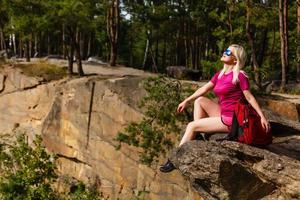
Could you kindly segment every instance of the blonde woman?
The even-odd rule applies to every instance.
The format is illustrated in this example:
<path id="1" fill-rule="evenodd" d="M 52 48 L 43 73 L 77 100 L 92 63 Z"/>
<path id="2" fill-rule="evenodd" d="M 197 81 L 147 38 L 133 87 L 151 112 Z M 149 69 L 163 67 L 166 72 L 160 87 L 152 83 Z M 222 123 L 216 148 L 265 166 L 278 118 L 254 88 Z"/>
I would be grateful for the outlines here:
<path id="1" fill-rule="evenodd" d="M 241 45 L 231 44 L 224 52 L 221 58 L 223 64 L 223 69 L 216 73 L 211 80 L 178 105 L 177 111 L 181 113 L 189 102 L 194 101 L 194 121 L 189 123 L 181 140 L 179 146 L 195 138 L 195 132 L 213 133 L 220 132 L 228 133 L 232 124 L 233 113 L 235 106 L 239 99 L 244 97 L 252 106 L 257 112 L 261 118 L 261 124 L 268 132 L 270 129 L 270 125 L 263 114 L 256 100 L 249 90 L 249 82 L 245 72 L 241 70 L 244 66 L 246 58 L 246 54 L 244 49 Z M 176 168 L 174 166 L 169 160 L 159 169 L 163 172 L 169 172 Z M 203 96 L 205 94 L 212 89 L 218 98 L 218 103 L 215 102 Z"/>

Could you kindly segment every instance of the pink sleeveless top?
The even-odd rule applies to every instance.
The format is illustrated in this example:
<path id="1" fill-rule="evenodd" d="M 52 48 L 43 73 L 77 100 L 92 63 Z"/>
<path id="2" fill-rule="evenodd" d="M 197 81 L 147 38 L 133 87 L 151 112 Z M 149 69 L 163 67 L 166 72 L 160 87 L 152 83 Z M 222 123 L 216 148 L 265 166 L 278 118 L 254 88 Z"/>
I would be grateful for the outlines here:
<path id="1" fill-rule="evenodd" d="M 249 82 L 247 77 L 245 73 L 244 72 L 240 72 L 238 76 L 239 81 L 234 85 L 232 82 L 233 77 L 233 73 L 232 71 L 227 74 L 223 74 L 221 78 L 219 80 L 218 77 L 220 71 L 214 75 L 210 81 L 214 84 L 214 88 L 213 90 L 216 95 L 218 98 L 218 102 L 220 106 L 221 112 L 221 119 L 224 124 L 228 126 L 232 126 L 232 120 L 234 109 L 236 104 L 240 98 L 244 98 L 243 91 L 245 90 L 249 90 Z"/>

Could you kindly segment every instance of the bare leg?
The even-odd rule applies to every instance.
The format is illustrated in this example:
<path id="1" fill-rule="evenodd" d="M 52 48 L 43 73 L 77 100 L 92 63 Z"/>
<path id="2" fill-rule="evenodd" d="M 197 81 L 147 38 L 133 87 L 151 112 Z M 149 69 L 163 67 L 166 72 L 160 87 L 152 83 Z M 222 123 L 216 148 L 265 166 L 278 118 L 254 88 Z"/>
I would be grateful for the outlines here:
<path id="1" fill-rule="evenodd" d="M 194 121 L 195 121 L 202 118 L 209 117 L 216 117 L 220 116 L 220 106 L 215 102 L 208 98 L 204 97 L 198 97 L 194 102 Z"/>
<path id="2" fill-rule="evenodd" d="M 222 117 L 207 117 L 209 118 L 205 118 L 199 119 L 189 123 L 187 127 L 184 135 L 180 142 L 179 146 L 193 139 L 195 135 L 194 132 L 194 131 L 198 131 L 207 133 L 222 132 L 228 133 L 229 131 L 228 127 L 222 123 L 221 118 Z"/>

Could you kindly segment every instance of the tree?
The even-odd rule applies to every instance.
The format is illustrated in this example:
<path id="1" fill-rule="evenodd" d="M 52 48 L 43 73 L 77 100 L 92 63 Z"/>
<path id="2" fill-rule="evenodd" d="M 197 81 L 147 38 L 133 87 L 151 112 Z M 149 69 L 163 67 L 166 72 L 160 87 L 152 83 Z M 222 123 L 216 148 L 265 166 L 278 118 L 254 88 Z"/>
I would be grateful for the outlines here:
<path id="1" fill-rule="evenodd" d="M 5 49 L 3 50 L 7 51 L 6 38 L 4 33 L 4 29 L 7 24 L 8 24 L 9 20 L 8 16 L 7 7 L 4 1 L 5 0 L 0 0 L 0 50 Z"/>
<path id="2" fill-rule="evenodd" d="M 300 82 L 300 44 L 299 46 L 300 40 L 300 0 L 298 0 L 297 3 L 297 79 L 296 77 L 297 82 Z"/>
<path id="3" fill-rule="evenodd" d="M 44 18 L 43 17 L 46 11 L 45 4 L 44 2 L 36 0 L 26 0 L 22 1 L 14 0 L 8 0 L 7 3 L 11 20 L 10 22 L 10 26 L 14 27 L 14 32 L 19 34 L 20 38 L 19 44 L 20 54 L 23 50 L 23 46 L 25 53 L 26 61 L 29 62 L 32 55 L 32 42 L 34 37 L 34 33 L 38 33 L 44 22 Z"/>
<path id="4" fill-rule="evenodd" d="M 90 15 L 92 6 L 93 6 L 93 2 L 88 0 L 77 1 L 75 0 L 61 0 L 53 3 L 55 11 L 55 15 L 57 11 L 57 19 L 61 21 L 63 25 L 64 29 L 65 37 L 67 37 L 66 41 L 67 41 L 69 45 L 68 66 L 69 73 L 72 74 L 73 72 L 73 64 L 74 50 L 77 64 L 77 70 L 80 76 L 83 76 L 84 74 L 82 66 L 82 57 L 80 47 L 81 34 L 85 29 L 89 29 L 92 23 Z"/>
<path id="5" fill-rule="evenodd" d="M 255 76 L 255 82 L 260 89 L 261 85 L 261 80 L 260 75 L 258 61 L 257 63 L 256 49 L 254 45 L 254 42 L 253 35 L 251 31 L 250 23 L 251 17 L 251 12 L 252 1 L 248 0 L 246 2 L 246 30 L 247 36 L 249 43 L 249 44 L 251 48 L 251 57 L 253 65 Z"/>
<path id="6" fill-rule="evenodd" d="M 279 16 L 280 32 L 281 50 L 281 60 L 282 70 L 281 85 L 281 89 L 284 90 L 286 86 L 287 81 L 286 76 L 287 78 L 288 60 L 288 45 L 287 36 L 288 38 L 287 31 L 287 0 L 279 0 Z"/>
<path id="7" fill-rule="evenodd" d="M 118 42 L 119 34 L 120 14 L 120 1 L 118 0 L 110 0 L 108 1 L 107 16 L 107 30 L 110 43 L 110 61 L 109 61 L 111 66 L 115 66 L 116 64 L 117 54 Z"/>

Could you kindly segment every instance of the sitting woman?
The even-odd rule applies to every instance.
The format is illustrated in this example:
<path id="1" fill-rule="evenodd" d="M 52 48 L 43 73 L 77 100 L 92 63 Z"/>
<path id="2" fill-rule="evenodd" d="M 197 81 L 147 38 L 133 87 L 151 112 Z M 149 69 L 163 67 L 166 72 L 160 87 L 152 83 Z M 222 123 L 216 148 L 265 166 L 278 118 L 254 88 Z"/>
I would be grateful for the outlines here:
<path id="1" fill-rule="evenodd" d="M 243 47 L 232 43 L 224 52 L 221 60 L 224 64 L 222 69 L 213 76 L 211 80 L 178 105 L 177 111 L 181 113 L 189 102 L 194 100 L 194 120 L 188 124 L 183 137 L 182 138 L 179 145 L 180 146 L 189 141 L 195 139 L 195 132 L 212 133 L 228 133 L 232 124 L 233 113 L 236 104 L 241 98 L 245 97 L 250 104 L 257 112 L 261 118 L 261 123 L 266 131 L 270 131 L 270 125 L 263 114 L 256 100 L 249 90 L 249 82 L 245 72 L 240 70 L 244 66 L 246 58 L 246 54 Z M 168 158 L 166 163 L 160 167 L 160 171 L 165 172 L 169 172 L 176 168 L 175 167 Z M 215 102 L 203 96 L 205 94 L 212 89 L 218 98 L 218 103 Z"/>

